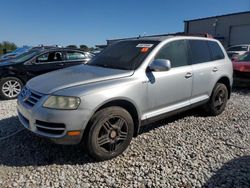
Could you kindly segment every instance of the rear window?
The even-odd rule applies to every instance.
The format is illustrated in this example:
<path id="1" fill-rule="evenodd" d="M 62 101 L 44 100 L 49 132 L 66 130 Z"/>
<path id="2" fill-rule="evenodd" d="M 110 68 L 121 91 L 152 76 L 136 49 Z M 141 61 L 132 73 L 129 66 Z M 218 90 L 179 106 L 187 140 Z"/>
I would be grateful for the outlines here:
<path id="1" fill-rule="evenodd" d="M 189 40 L 190 47 L 191 51 L 192 60 L 192 64 L 195 64 L 207 62 L 211 61 L 211 58 L 209 48 L 207 44 L 207 41 L 201 40 Z"/>
<path id="2" fill-rule="evenodd" d="M 225 57 L 223 52 L 217 42 L 209 41 L 207 41 L 207 43 L 209 47 L 211 52 L 212 60 L 217 60 L 224 59 Z"/>

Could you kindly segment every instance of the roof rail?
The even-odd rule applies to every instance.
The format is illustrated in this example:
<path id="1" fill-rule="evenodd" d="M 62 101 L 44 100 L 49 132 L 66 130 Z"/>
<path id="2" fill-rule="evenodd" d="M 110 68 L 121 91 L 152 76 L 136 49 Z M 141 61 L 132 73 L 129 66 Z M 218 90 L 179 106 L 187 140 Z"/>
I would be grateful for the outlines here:
<path id="1" fill-rule="evenodd" d="M 143 36 L 138 36 L 137 39 L 142 38 L 152 37 L 156 37 L 171 36 L 194 36 L 201 37 L 210 38 L 214 38 L 213 36 L 208 33 L 187 33 L 181 32 L 177 32 L 175 33 L 163 34 L 159 35 Z"/>

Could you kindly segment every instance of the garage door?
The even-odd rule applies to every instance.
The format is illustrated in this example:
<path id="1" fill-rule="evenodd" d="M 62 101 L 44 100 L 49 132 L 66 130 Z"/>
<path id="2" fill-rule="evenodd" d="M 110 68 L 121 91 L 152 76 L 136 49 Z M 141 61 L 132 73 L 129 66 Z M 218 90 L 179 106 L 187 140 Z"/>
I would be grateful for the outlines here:
<path id="1" fill-rule="evenodd" d="M 249 25 L 245 25 L 233 26 L 231 27 L 230 36 L 230 45 L 245 44 L 250 44 L 250 23 Z"/>

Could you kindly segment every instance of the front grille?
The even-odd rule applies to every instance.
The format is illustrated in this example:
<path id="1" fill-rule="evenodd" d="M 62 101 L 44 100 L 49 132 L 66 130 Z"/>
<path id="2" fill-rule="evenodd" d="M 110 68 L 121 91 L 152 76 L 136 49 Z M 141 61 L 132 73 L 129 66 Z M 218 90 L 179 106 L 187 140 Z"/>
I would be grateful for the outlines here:
<path id="1" fill-rule="evenodd" d="M 61 123 L 52 123 L 36 120 L 36 126 L 37 130 L 43 133 L 56 135 L 60 135 L 64 133 L 65 129 L 65 125 Z"/>
<path id="2" fill-rule="evenodd" d="M 39 93 L 35 92 L 31 90 L 26 87 L 24 87 L 20 95 L 25 104 L 26 104 L 31 107 L 32 107 L 41 99 L 43 95 Z"/>

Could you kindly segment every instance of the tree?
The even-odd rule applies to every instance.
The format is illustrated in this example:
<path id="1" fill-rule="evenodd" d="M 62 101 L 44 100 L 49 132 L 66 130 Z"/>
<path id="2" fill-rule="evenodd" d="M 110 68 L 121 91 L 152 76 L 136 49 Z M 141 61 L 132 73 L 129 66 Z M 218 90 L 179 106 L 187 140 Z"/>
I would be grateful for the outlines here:
<path id="1" fill-rule="evenodd" d="M 17 47 L 14 43 L 7 41 L 2 41 L 4 42 L 0 43 L 0 53 L 5 52 L 7 52 L 15 50 Z"/>
<path id="2" fill-rule="evenodd" d="M 94 47 L 90 47 L 89 50 L 90 51 L 94 51 L 96 49 Z"/>
<path id="3" fill-rule="evenodd" d="M 89 51 L 89 48 L 85 45 L 80 45 L 80 48 L 84 51 Z"/>
<path id="4" fill-rule="evenodd" d="M 77 48 L 77 45 L 68 45 L 67 48 Z"/>

